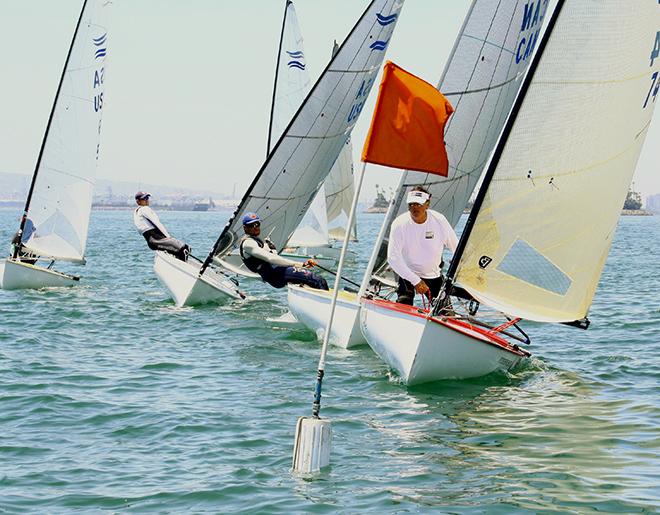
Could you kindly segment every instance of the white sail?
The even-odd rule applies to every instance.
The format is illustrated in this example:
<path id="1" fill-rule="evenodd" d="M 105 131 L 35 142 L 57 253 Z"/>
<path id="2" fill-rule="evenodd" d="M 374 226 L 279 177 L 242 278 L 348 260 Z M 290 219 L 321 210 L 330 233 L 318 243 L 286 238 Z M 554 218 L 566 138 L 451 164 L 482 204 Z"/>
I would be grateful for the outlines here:
<path id="1" fill-rule="evenodd" d="M 27 208 L 27 214 L 37 229 L 24 247 L 38 256 L 83 263 L 89 223 L 93 186 L 99 151 L 108 40 L 107 20 L 108 0 L 87 0 L 84 5 L 69 57 L 55 102 L 36 169 Z"/>
<path id="2" fill-rule="evenodd" d="M 278 140 L 309 92 L 311 85 L 304 52 L 303 40 L 294 5 L 291 0 L 287 0 L 280 44 L 274 89 L 269 139 L 268 144 L 270 153 L 272 142 Z M 307 246 L 322 246 L 328 244 L 328 234 L 325 197 L 320 191 L 314 199 L 303 219 L 287 244 L 292 247 Z"/>
<path id="3" fill-rule="evenodd" d="M 303 41 L 294 5 L 291 0 L 287 0 L 283 22 L 272 101 L 268 143 L 268 154 L 272 150 L 273 143 L 277 142 L 309 92 L 311 85 L 304 52 Z"/>
<path id="4" fill-rule="evenodd" d="M 628 0 L 624 9 L 619 0 L 559 0 L 558 16 L 532 78 L 516 106 L 503 140 L 498 146 L 475 204 L 474 226 L 468 222 L 466 246 L 457 263 L 457 282 L 480 300 L 512 316 L 547 322 L 566 322 L 580 319 L 587 314 L 616 229 L 618 219 L 651 120 L 660 81 L 660 7 L 657 0 Z"/>
<path id="5" fill-rule="evenodd" d="M 342 241 L 347 229 L 347 223 L 354 191 L 353 166 L 352 143 L 348 138 L 325 183 L 325 200 L 327 208 L 328 232 L 330 238 Z M 354 221 L 351 228 L 351 241 L 357 241 L 356 225 Z"/>
<path id="6" fill-rule="evenodd" d="M 240 218 L 247 212 L 258 212 L 262 220 L 262 234 L 269 237 L 279 250 L 283 248 L 304 215 L 340 153 L 355 124 L 375 81 L 402 6 L 403 0 L 373 0 L 316 83 L 265 162 L 233 216 L 221 234 L 207 263 L 214 255 L 229 253 L 243 234 Z"/>
<path id="7" fill-rule="evenodd" d="M 444 129 L 449 166 L 447 177 L 411 171 L 405 172 L 394 200 L 394 207 L 385 223 L 390 226 L 395 217 L 406 211 L 405 196 L 410 186 L 423 185 L 432 193 L 431 208 L 445 215 L 452 226 L 456 225 L 494 148 L 531 60 L 532 54 L 537 43 L 549 0 L 513 0 L 505 2 L 498 0 L 474 0 L 437 88 L 450 100 L 455 110 Z M 376 275 L 382 275 L 387 266 L 386 259 L 388 237 L 387 232 L 378 252 L 378 258 L 374 268 Z"/>
<path id="8" fill-rule="evenodd" d="M 326 198 L 325 187 L 321 186 L 307 212 L 286 245 L 289 247 L 320 247 L 329 245 L 328 232 L 328 223 L 325 198 Z"/>

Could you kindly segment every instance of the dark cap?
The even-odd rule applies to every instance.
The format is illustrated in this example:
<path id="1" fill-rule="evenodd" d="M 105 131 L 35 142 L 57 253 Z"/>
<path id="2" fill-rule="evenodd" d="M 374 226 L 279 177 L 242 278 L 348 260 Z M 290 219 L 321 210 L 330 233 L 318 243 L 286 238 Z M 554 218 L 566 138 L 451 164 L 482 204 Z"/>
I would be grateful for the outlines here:
<path id="1" fill-rule="evenodd" d="M 137 193 L 136 191 L 135 198 L 137 200 L 146 200 L 152 195 L 148 192 L 142 191 L 138 191 Z"/>

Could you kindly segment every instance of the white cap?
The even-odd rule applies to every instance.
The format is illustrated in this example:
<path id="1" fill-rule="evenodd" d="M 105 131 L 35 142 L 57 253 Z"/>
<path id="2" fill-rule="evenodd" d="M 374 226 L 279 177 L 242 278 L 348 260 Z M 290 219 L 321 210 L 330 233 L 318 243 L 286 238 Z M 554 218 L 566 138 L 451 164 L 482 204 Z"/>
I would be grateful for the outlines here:
<path id="1" fill-rule="evenodd" d="M 417 203 L 422 204 L 426 203 L 430 198 L 429 194 L 422 191 L 410 191 L 407 196 L 407 204 Z"/>

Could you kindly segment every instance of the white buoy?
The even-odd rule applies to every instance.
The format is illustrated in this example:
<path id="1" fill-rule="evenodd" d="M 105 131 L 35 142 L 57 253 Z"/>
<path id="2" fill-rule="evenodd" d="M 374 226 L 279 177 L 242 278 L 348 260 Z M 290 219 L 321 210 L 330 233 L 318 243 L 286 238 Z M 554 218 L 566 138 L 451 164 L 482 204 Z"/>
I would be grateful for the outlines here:
<path id="1" fill-rule="evenodd" d="M 312 412 L 312 417 L 300 417 L 297 422 L 295 435 L 293 457 L 293 471 L 301 473 L 316 473 L 330 464 L 330 456 L 332 436 L 330 420 L 319 418 L 322 382 L 324 374 L 325 362 L 340 285 L 341 275 L 351 232 L 346 231 L 337 269 L 329 318 L 324 335 L 319 365 Z M 351 227 L 353 222 L 366 166 L 365 162 L 359 176 L 348 219 L 347 227 Z"/>
<path id="2" fill-rule="evenodd" d="M 329 465 L 330 461 L 330 457 L 332 436 L 331 424 L 330 420 L 311 417 L 299 417 L 296 427 L 293 463 L 293 468 L 296 472 L 305 473 L 314 473 Z"/>

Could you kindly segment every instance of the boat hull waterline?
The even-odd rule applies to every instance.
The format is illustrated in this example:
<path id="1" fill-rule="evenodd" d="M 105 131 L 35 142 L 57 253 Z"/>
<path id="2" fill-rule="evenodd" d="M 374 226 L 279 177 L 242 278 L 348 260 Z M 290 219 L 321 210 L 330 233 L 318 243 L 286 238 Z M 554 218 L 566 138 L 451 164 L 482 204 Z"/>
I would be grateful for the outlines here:
<path id="1" fill-rule="evenodd" d="M 79 278 L 59 272 L 23 262 L 10 259 L 0 260 L 0 289 L 10 290 L 23 289 L 35 289 L 51 287 L 70 287 L 79 283 Z"/>
<path id="2" fill-rule="evenodd" d="M 330 312 L 333 290 L 327 291 L 293 285 L 288 285 L 288 303 L 290 312 L 304 325 L 316 334 L 318 339 L 322 341 Z M 357 299 L 357 294 L 343 291 L 338 296 L 329 343 L 344 348 L 351 348 L 367 343 L 360 329 L 359 320 L 360 305 Z"/>
<path id="3" fill-rule="evenodd" d="M 155 253 L 154 270 L 159 280 L 171 295 L 177 307 L 197 305 L 214 302 L 220 302 L 228 300 L 239 300 L 244 298 L 233 282 L 209 267 L 200 278 L 199 274 L 201 263 L 192 259 L 185 262 L 168 253 L 159 251 Z"/>
<path id="4" fill-rule="evenodd" d="M 368 343 L 377 355 L 399 374 L 405 384 L 412 385 L 441 380 L 480 377 L 496 371 L 511 370 L 530 354 L 505 340 L 496 333 L 455 318 L 433 317 L 420 308 L 382 300 L 362 299 L 360 314 L 360 327 Z"/>

